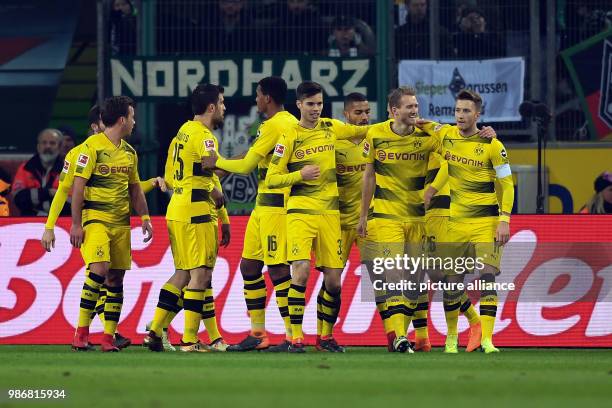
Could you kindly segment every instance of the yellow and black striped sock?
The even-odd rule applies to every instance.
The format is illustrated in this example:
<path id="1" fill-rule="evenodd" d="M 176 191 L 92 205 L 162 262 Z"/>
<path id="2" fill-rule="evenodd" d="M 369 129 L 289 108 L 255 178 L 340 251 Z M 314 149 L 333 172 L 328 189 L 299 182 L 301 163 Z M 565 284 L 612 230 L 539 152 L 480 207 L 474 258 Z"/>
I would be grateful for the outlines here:
<path id="1" fill-rule="evenodd" d="M 450 290 L 445 290 L 443 293 L 443 303 L 445 315 L 447 326 L 447 335 L 458 335 L 458 320 L 461 296 L 462 291 Z"/>
<path id="2" fill-rule="evenodd" d="M 105 321 L 104 330 L 104 334 L 114 336 L 119 321 L 123 303 L 123 285 L 113 287 L 107 286 L 106 289 L 107 296 L 104 305 L 104 317 Z"/>
<path id="3" fill-rule="evenodd" d="M 181 290 L 169 283 L 165 283 L 160 291 L 158 303 L 155 311 L 151 329 L 157 336 L 161 336 L 163 329 L 167 328 L 170 323 L 168 319 L 170 313 L 174 313 L 174 316 L 180 310 L 178 306 L 179 297 L 181 296 Z"/>
<path id="4" fill-rule="evenodd" d="M 305 305 L 305 297 L 306 287 L 291 283 L 288 295 L 288 305 L 290 318 L 292 329 L 292 339 L 295 340 L 304 338 L 302 327 Z"/>
<path id="5" fill-rule="evenodd" d="M 265 280 L 262 274 L 260 272 L 256 278 L 251 277 L 249 280 L 244 279 L 244 295 L 251 323 L 251 333 L 262 333 L 265 329 L 265 310 L 267 299 L 267 294 Z"/>
<path id="6" fill-rule="evenodd" d="M 182 339 L 182 343 L 194 343 L 198 342 L 198 334 L 205 296 L 205 290 L 193 289 L 186 289 L 184 295 L 184 316 L 185 322 L 184 331 Z"/>
<path id="7" fill-rule="evenodd" d="M 167 330 L 169 326 L 178 313 L 179 311 L 183 309 L 183 301 L 185 288 L 183 288 L 180 296 L 178 299 L 177 304 L 175 310 L 171 311 L 168 312 L 165 321 L 163 325 L 163 330 Z"/>
<path id="8" fill-rule="evenodd" d="M 202 319 L 204 323 L 206 330 L 208 334 L 210 343 L 222 337 L 218 329 L 217 321 L 216 317 L 213 290 L 209 284 L 209 288 L 206 289 L 202 313 Z"/>
<path id="9" fill-rule="evenodd" d="M 404 322 L 404 329 L 407 331 L 403 334 L 405 336 L 410 324 L 414 317 L 415 312 L 417 307 L 417 302 L 418 296 L 414 296 L 414 299 L 411 299 L 404 294 L 403 299 L 404 304 L 403 308 Z"/>
<path id="10" fill-rule="evenodd" d="M 316 335 L 317 333 L 318 338 L 320 338 L 322 333 L 323 327 L 323 307 L 322 305 L 323 295 L 325 291 L 325 283 L 323 282 L 317 296 L 317 330 Z"/>
<path id="11" fill-rule="evenodd" d="M 90 272 L 86 277 L 83 286 L 81 294 L 78 323 L 78 327 L 89 327 L 92 319 L 92 313 L 94 312 L 99 295 L 100 289 L 104 282 L 104 277 Z"/>
<path id="12" fill-rule="evenodd" d="M 389 333 L 394 331 L 389 322 L 389 313 L 387 309 L 387 295 L 386 291 L 375 291 L 375 301 L 377 310 L 381 318 L 385 334 Z"/>
<path id="13" fill-rule="evenodd" d="M 492 289 L 481 289 L 480 306 L 480 315 L 482 327 L 482 340 L 492 340 L 497 309 L 498 298 L 496 290 Z M 495 283 L 495 277 L 491 274 L 484 274 L 481 278 L 485 285 Z"/>
<path id="14" fill-rule="evenodd" d="M 464 290 L 461 298 L 461 302 L 460 311 L 467 319 L 470 325 L 476 324 L 480 322 L 480 317 L 471 302 L 466 292 Z"/>
<path id="15" fill-rule="evenodd" d="M 416 338 L 423 339 L 428 338 L 428 321 L 429 299 L 429 293 L 424 293 L 419 296 L 417 302 L 416 309 L 414 313 L 414 317 L 412 323 L 415 330 L 415 334 Z"/>
<path id="16" fill-rule="evenodd" d="M 341 292 L 339 289 L 337 293 L 331 293 L 326 289 L 323 294 L 322 305 L 322 325 L 321 338 L 327 338 L 333 335 L 333 328 L 337 320 L 341 305 Z"/>
<path id="17" fill-rule="evenodd" d="M 286 276 L 277 280 L 273 280 L 274 289 L 275 291 L 276 301 L 279 311 L 284 323 L 286 334 L 286 339 L 290 341 L 292 338 L 291 321 L 289 316 L 288 301 L 288 295 L 289 289 L 291 285 L 291 275 Z"/>
<path id="18" fill-rule="evenodd" d="M 396 337 L 406 336 L 406 331 L 404 312 L 406 306 L 404 298 L 401 294 L 390 294 L 386 301 L 389 325 L 389 328 L 395 332 Z"/>
<path id="19" fill-rule="evenodd" d="M 101 288 L 100 288 L 98 300 L 97 300 L 94 313 L 92 313 L 92 321 L 94 316 L 96 313 L 101 322 L 103 327 L 105 325 L 104 312 L 104 304 L 106 300 L 107 293 L 106 292 L 106 286 L 104 283 Z"/>

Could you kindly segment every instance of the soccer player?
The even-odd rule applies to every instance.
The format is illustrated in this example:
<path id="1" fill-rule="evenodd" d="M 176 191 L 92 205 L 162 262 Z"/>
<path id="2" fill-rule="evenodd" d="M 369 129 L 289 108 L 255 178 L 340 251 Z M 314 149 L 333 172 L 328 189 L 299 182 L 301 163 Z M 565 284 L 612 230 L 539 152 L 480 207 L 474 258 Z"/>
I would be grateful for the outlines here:
<path id="1" fill-rule="evenodd" d="M 54 228 L 60 213 L 69 195 L 72 188 L 74 177 L 74 171 L 76 164 L 74 160 L 81 146 L 79 145 L 70 150 L 67 154 L 64 160 L 64 164 L 57 191 L 52 201 L 46 223 L 41 243 L 44 249 L 49 253 L 54 246 L 55 240 Z M 104 131 L 105 127 L 100 118 L 100 110 L 97 104 L 90 109 L 88 116 L 90 127 L 90 135 Z M 99 297 L 95 307 L 95 312 L 99 317 L 103 325 L 105 324 L 104 317 L 104 303 L 106 299 L 106 286 L 110 284 L 106 280 L 102 288 L 101 286 Z M 166 191 L 166 187 L 162 178 L 156 177 L 140 183 L 144 194 L 158 186 L 162 191 Z M 117 331 L 115 334 L 115 344 L 118 348 L 123 349 L 131 344 L 131 340 L 123 336 Z M 86 264 L 86 274 L 89 274 L 89 266 Z M 87 350 L 92 350 L 94 346 L 90 346 Z"/>
<path id="2" fill-rule="evenodd" d="M 451 201 L 448 241 L 461 247 L 460 256 L 470 255 L 469 246 L 473 246 L 473 253 L 477 258 L 481 258 L 484 266 L 479 272 L 485 287 L 480 296 L 480 314 L 482 330 L 481 347 L 485 353 L 500 352 L 493 344 L 492 338 L 497 308 L 497 293 L 492 285 L 499 270 L 503 246 L 509 240 L 509 221 L 514 198 L 513 180 L 507 153 L 502 143 L 496 139 L 483 139 L 479 134 L 476 126 L 482 107 L 482 98 L 475 91 L 463 90 L 457 96 L 455 110 L 456 126 L 444 126 L 433 123 L 424 124 L 422 128 L 431 133 L 443 137 L 443 156 L 447 160 Z M 445 352 L 457 352 L 457 320 L 458 308 L 454 308 L 454 315 L 446 314 L 448 329 Z M 425 195 L 425 201 L 429 204 L 436 191 L 436 187 L 430 186 Z M 448 282 L 462 282 L 464 278 L 463 273 L 447 276 Z M 498 200 L 495 181 L 501 186 L 501 204 Z"/>
<path id="3" fill-rule="evenodd" d="M 244 295 L 251 322 L 251 330 L 248 336 L 239 343 L 229 347 L 228 351 L 266 350 L 273 352 L 287 351 L 292 339 L 287 299 L 291 278 L 286 251 L 286 203 L 290 188 L 268 188 L 264 182 L 275 145 L 283 132 L 298 123 L 297 119 L 283 108 L 287 92 L 286 81 L 279 77 L 267 77 L 259 81 L 256 91 L 257 111 L 267 118 L 259 127 L 256 140 L 243 158 L 235 160 L 220 158 L 213 156 L 203 159 L 204 168 L 218 168 L 232 173 L 247 174 L 258 168 L 258 193 L 255 207 L 249 219 L 244 239 L 244 245 L 240 267 L 244 283 Z M 275 289 L 277 305 L 285 325 L 286 339 L 280 344 L 270 348 L 265 329 L 265 308 L 267 301 L 267 292 L 262 270 L 265 264 Z"/>
<path id="4" fill-rule="evenodd" d="M 376 256 L 393 257 L 407 253 L 412 255 L 425 234 L 423 192 L 429 157 L 432 152 L 440 151 L 441 145 L 439 138 L 430 136 L 425 132 L 415 127 L 418 116 L 418 104 L 415 90 L 407 87 L 401 87 L 392 91 L 388 98 L 389 106 L 393 119 L 374 125 L 369 129 L 363 153 L 368 162 L 365 170 L 360 217 L 358 231 L 363 238 L 367 235 L 367 219 L 371 201 L 374 196 L 374 211 L 371 217 L 376 221 L 375 248 Z M 394 331 L 393 350 L 401 352 L 412 351 L 406 336 L 407 329 L 415 313 L 420 293 L 416 290 L 387 292 L 386 301 L 389 326 Z M 387 272 L 387 281 L 396 282 L 403 271 L 395 270 Z M 410 275 L 410 281 L 417 283 L 421 281 L 421 270 Z M 425 321 L 415 325 L 416 329 L 420 328 L 420 324 L 427 324 L 425 313 Z M 417 346 L 420 338 L 417 331 Z"/>
<path id="5" fill-rule="evenodd" d="M 173 277 L 182 278 L 188 281 L 183 297 L 183 308 L 185 312 L 185 326 L 181 343 L 179 349 L 184 352 L 206 352 L 210 349 L 200 342 L 197 335 L 205 301 L 207 289 L 210 285 L 212 272 L 217 254 L 218 237 L 213 218 L 214 205 L 211 204 L 211 196 L 219 209 L 223 202 L 223 197 L 214 185 L 213 170 L 203 169 L 201 162 L 203 158 L 218 150 L 218 142 L 212 131 L 223 123 L 225 109 L 223 93 L 223 87 L 211 84 L 200 84 L 192 91 L 191 102 L 194 119 L 184 123 L 171 143 L 173 178 L 172 182 L 173 192 L 166 215 L 169 237 L 176 271 Z M 151 351 L 164 351 L 161 337 L 164 325 L 171 309 L 156 307 L 153 324 L 145 342 Z M 160 304 L 165 294 L 176 303 L 181 294 L 182 281 L 173 285 L 166 283 L 160 293 Z"/>
<path id="6" fill-rule="evenodd" d="M 154 319 L 146 325 L 146 331 L 150 332 L 153 328 L 155 323 L 156 333 L 161 326 L 161 338 L 163 351 L 173 352 L 177 350 L 168 339 L 168 328 L 173 319 L 183 307 L 185 288 L 189 281 L 188 271 L 176 269 L 174 273 L 161 289 Z M 213 287 L 209 284 L 204 294 L 204 302 L 202 312 L 202 319 L 209 337 L 209 343 L 207 347 L 202 347 L 212 351 L 226 351 L 228 345 L 224 340 L 218 329 L 215 310 Z M 211 204 L 213 208 L 211 212 L 211 221 L 215 229 L 215 237 L 218 237 L 218 218 L 222 223 L 222 237 L 220 245 L 224 247 L 228 246 L 230 242 L 230 220 L 225 205 L 218 209 L 215 202 L 211 196 Z M 175 171 L 173 154 L 177 141 L 175 137 L 169 146 L 165 168 L 164 177 L 169 188 L 173 188 Z M 219 192 L 218 197 L 222 195 L 222 188 L 218 175 L 212 174 L 215 189 Z M 150 348 L 151 336 L 144 336 L 143 345 Z M 159 344 L 153 345 L 153 351 L 159 351 Z M 212 263 L 216 263 L 216 257 Z"/>
<path id="7" fill-rule="evenodd" d="M 448 221 L 450 213 L 450 189 L 448 183 L 448 162 L 442 158 L 438 153 L 430 155 L 427 174 L 425 182 L 426 192 L 431 185 L 437 192 L 432 197 L 427 199 L 426 214 L 426 235 L 424 245 L 427 256 L 444 258 L 448 247 Z M 470 326 L 469 339 L 465 352 L 471 352 L 480 347 L 481 335 L 481 329 L 480 318 L 465 291 L 448 290 L 443 292 L 444 298 L 445 312 L 451 319 L 458 316 L 456 312 L 457 308 L 467 318 Z M 445 277 L 443 270 L 430 269 L 426 271 L 431 281 L 436 282 L 444 281 Z M 426 292 L 425 307 L 420 300 L 416 310 L 422 309 L 425 311 L 425 320 L 428 312 L 428 295 Z M 487 135 L 487 130 L 483 128 L 480 135 Z M 457 328 L 456 323 L 450 327 Z"/>
<path id="8" fill-rule="evenodd" d="M 359 219 L 363 173 L 367 162 L 363 155 L 365 139 L 356 138 L 349 140 L 337 140 L 336 145 L 336 168 L 339 198 L 339 206 L 343 248 L 342 251 L 343 263 L 346 264 L 351 249 L 354 243 L 362 250 L 362 239 L 357 233 L 357 226 Z M 345 97 L 343 113 L 347 123 L 354 125 L 364 126 L 369 124 L 370 114 L 370 107 L 365 95 L 358 93 L 350 93 Z M 316 345 L 319 349 L 320 333 L 323 323 L 322 312 L 325 287 L 323 283 L 317 298 L 318 315 L 317 324 L 318 332 Z M 385 331 L 389 331 L 386 310 L 386 305 L 384 301 L 380 301 L 381 296 L 377 296 L 376 305 L 384 325 Z M 373 220 L 368 220 L 370 230 L 374 231 Z M 372 238 L 370 234 L 366 239 Z"/>
<path id="9" fill-rule="evenodd" d="M 319 84 L 307 81 L 300 84 L 297 89 L 297 106 L 300 111 L 300 122 L 284 131 L 274 150 L 266 178 L 268 188 L 291 187 L 287 204 L 287 259 L 292 265 L 292 281 L 288 295 L 289 312 L 292 329 L 292 342 L 288 351 L 301 353 L 305 352 L 302 327 L 305 304 L 306 285 L 310 271 L 311 250 L 315 250 L 316 268 L 323 272 L 325 286 L 323 320 L 320 347 L 331 352 L 343 352 L 344 348 L 338 345 L 333 336 L 333 329 L 340 307 L 341 274 L 343 269 L 343 245 L 341 235 L 338 192 L 336 177 L 335 144 L 337 139 L 364 138 L 368 126 L 355 126 L 333 119 L 321 118 L 323 103 L 323 90 Z"/>
<path id="10" fill-rule="evenodd" d="M 80 146 L 76 156 L 71 207 L 72 211 L 71 244 L 80 249 L 84 260 L 90 271 L 84 283 L 82 291 L 78 325 L 72 345 L 74 349 L 86 349 L 88 345 L 89 327 L 102 284 L 106 281 L 106 299 L 104 303 L 105 322 L 101 348 L 105 352 L 119 351 L 113 341 L 123 302 L 123 278 L 125 271 L 131 267 L 130 235 L 130 203 L 143 220 L 142 228 L 147 243 L 151 238 L 153 233 L 146 201 L 139 183 L 137 153 L 124 139 L 131 134 L 135 122 L 133 102 L 129 97 L 119 96 L 106 99 L 102 107 L 101 118 L 106 128 L 103 133 L 92 135 Z"/>

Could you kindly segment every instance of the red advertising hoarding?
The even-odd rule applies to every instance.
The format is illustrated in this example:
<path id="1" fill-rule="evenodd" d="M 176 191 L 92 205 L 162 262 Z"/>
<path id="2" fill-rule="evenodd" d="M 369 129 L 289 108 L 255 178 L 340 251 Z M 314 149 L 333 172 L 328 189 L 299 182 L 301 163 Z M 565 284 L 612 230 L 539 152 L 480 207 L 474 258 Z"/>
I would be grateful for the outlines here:
<path id="1" fill-rule="evenodd" d="M 502 274 L 511 273 L 516 289 L 506 295 L 498 310 L 494 342 L 499 346 L 612 347 L 612 216 L 569 215 L 529 216 L 513 216 L 511 224 L 511 243 L 506 249 L 502 263 Z M 45 253 L 40 244 L 45 220 L 40 218 L 0 218 L 0 344 L 66 344 L 71 341 L 77 319 L 81 287 L 84 279 L 84 265 L 79 251 L 69 246 L 69 219 L 61 219 L 56 228 L 56 244 L 52 253 Z M 124 302 L 119 331 L 137 343 L 144 337 L 146 323 L 152 319 L 160 288 L 174 270 L 164 217 L 153 217 L 155 235 L 151 242 L 144 244 L 138 219 L 133 220 L 132 238 L 133 264 L 124 281 Z M 226 340 L 231 343 L 240 340 L 249 329 L 250 325 L 242 293 L 243 289 L 239 268 L 243 237 L 248 217 L 232 216 L 232 242 L 229 248 L 221 249 L 213 276 L 216 310 L 219 327 Z M 374 302 L 362 301 L 359 253 L 354 248 L 343 276 L 342 305 L 335 333 L 339 343 L 349 345 L 385 345 L 386 341 Z M 316 331 L 316 293 L 323 277 L 314 270 L 308 285 L 304 326 L 307 342 L 312 342 Z M 429 332 L 433 345 L 443 345 L 446 328 L 440 294 L 434 294 L 430 309 Z M 266 327 L 273 343 L 283 340 L 284 328 L 278 312 L 268 276 L 268 308 L 266 312 Z M 170 326 L 170 338 L 176 341 L 182 331 L 183 319 L 181 312 Z M 460 318 L 459 329 L 463 341 L 468 327 L 465 318 Z M 91 333 L 100 333 L 102 328 L 98 320 L 94 319 Z M 599 256 L 591 256 L 583 248 L 592 246 Z M 512 242 L 520 242 L 519 250 L 512 250 Z M 478 301 L 477 294 L 471 294 L 473 303 Z"/>

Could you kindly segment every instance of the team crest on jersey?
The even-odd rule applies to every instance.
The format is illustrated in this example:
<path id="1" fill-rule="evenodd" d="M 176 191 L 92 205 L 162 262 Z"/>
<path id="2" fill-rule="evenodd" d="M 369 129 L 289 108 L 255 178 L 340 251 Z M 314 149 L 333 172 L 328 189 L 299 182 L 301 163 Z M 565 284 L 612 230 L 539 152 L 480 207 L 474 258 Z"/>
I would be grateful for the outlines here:
<path id="1" fill-rule="evenodd" d="M 279 157 L 283 157 L 284 156 L 285 146 L 281 144 L 277 144 L 274 150 L 274 155 Z"/>
<path id="2" fill-rule="evenodd" d="M 80 167 L 84 167 L 87 165 L 89 160 L 89 156 L 85 154 L 81 153 L 78 158 L 76 164 Z"/>
<path id="3" fill-rule="evenodd" d="M 204 141 L 205 149 L 205 151 L 212 151 L 215 149 L 215 145 L 214 140 L 210 139 L 208 139 Z"/>
<path id="4" fill-rule="evenodd" d="M 70 162 L 66 160 L 64 160 L 64 163 L 62 171 L 64 173 L 68 173 L 69 171 L 70 166 Z"/>
<path id="5" fill-rule="evenodd" d="M 474 150 L 474 154 L 478 156 L 482 155 L 484 153 L 484 149 L 482 145 L 483 144 L 478 144 Z"/>
<path id="6" fill-rule="evenodd" d="M 415 149 L 419 149 L 422 145 L 422 141 L 420 139 L 416 139 L 414 142 L 414 147 Z"/>
<path id="7" fill-rule="evenodd" d="M 365 140 L 363 150 L 363 154 L 364 156 L 368 156 L 370 152 L 370 144 L 366 141 Z"/>
<path id="8" fill-rule="evenodd" d="M 437 132 L 440 130 L 441 130 L 444 125 L 443 124 L 439 124 L 434 127 L 434 131 Z"/>

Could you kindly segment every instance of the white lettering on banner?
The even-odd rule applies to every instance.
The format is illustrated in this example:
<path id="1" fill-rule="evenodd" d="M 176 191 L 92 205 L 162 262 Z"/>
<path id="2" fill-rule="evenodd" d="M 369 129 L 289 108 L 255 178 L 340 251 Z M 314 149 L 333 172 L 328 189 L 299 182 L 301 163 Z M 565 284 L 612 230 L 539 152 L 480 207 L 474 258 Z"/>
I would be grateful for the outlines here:
<path id="1" fill-rule="evenodd" d="M 579 313 L 563 319 L 550 320 L 543 316 L 543 310 L 563 307 L 572 304 L 582 298 L 591 289 L 593 281 L 593 273 L 591 267 L 579 259 L 569 258 L 557 258 L 543 263 L 530 274 L 523 286 L 517 302 L 516 316 L 517 322 L 525 332 L 539 336 L 545 336 L 557 334 L 567 331 L 579 322 L 580 318 Z M 570 280 L 563 288 L 552 294 L 548 293 L 554 281 L 561 276 L 569 276 Z"/>
<path id="2" fill-rule="evenodd" d="M 210 61 L 210 83 L 224 86 L 224 97 L 231 97 L 235 95 L 238 89 L 239 80 L 237 64 L 231 60 L 221 60 L 217 61 Z M 227 72 L 227 81 L 222 81 L 221 76 L 221 72 Z"/>
<path id="3" fill-rule="evenodd" d="M 342 69 L 346 71 L 347 70 L 354 71 L 354 73 L 349 79 L 342 87 L 344 96 L 354 92 L 358 92 L 366 95 L 368 94 L 366 86 L 359 87 L 358 84 L 364 77 L 367 73 L 370 67 L 370 60 L 342 60 Z M 376 117 L 374 114 L 372 117 Z"/>
<path id="4" fill-rule="evenodd" d="M 136 97 L 142 97 L 144 85 L 143 82 L 143 65 L 142 61 L 134 60 L 132 69 L 134 73 L 133 77 L 130 74 L 120 61 L 111 58 L 112 86 L 113 95 L 120 95 L 124 93 L 122 89 L 122 82 L 129 89 L 130 93 Z"/>
<path id="5" fill-rule="evenodd" d="M 525 64 L 523 57 L 517 57 L 472 61 L 446 61 L 408 60 L 400 61 L 398 68 L 399 84 L 415 87 L 420 105 L 426 109 L 420 113 L 426 116 L 433 117 L 442 122 L 454 123 L 454 108 L 456 95 L 463 89 L 470 89 L 478 92 L 482 95 L 484 103 L 481 115 L 483 121 L 491 122 L 508 121 L 520 121 L 521 117 L 518 111 L 518 107 L 523 100 Z"/>
<path id="6" fill-rule="evenodd" d="M 612 334 L 612 265 L 611 265 L 597 272 L 597 277 L 603 280 L 599 294 L 593 310 L 591 314 L 591 318 L 588 325 L 585 333 L 587 337 L 591 337 L 606 336 Z"/>
<path id="7" fill-rule="evenodd" d="M 47 321 L 56 311 L 62 298 L 62 286 L 60 280 L 52 273 L 67 261 L 72 251 L 68 234 L 63 229 L 56 229 L 56 244 L 53 252 L 46 253 L 34 262 L 24 265 L 17 266 L 29 240 L 40 241 L 42 223 L 20 223 L 0 227 L 0 308 L 13 309 L 16 305 L 18 300 L 14 292 L 10 288 L 13 279 L 25 281 L 33 288 L 35 293 L 30 306 L 23 312 L 10 320 L 0 322 L 0 338 L 14 336 L 25 333 L 38 327 Z"/>
<path id="8" fill-rule="evenodd" d="M 227 261 L 223 258 L 218 258 L 215 265 L 214 272 L 212 275 L 212 280 L 213 294 L 216 299 L 225 288 L 229 279 L 229 266 Z M 171 328 L 183 335 L 184 327 L 184 314 L 182 309 L 171 322 Z M 141 317 L 141 322 L 136 330 L 142 330 L 142 334 L 144 334 L 144 329 L 147 322 L 152 320 L 154 309 L 157 303 L 158 295 L 159 291 L 155 292 L 151 289 L 148 295 L 155 294 L 155 303 L 151 309 L 150 307 L 150 317 L 147 321 L 144 317 Z M 216 314 L 218 319 L 222 314 L 218 311 L 222 310 L 225 311 L 225 307 L 222 309 L 217 299 L 215 303 Z M 205 332 L 205 328 L 203 324 L 200 327 L 199 333 Z M 145 314 L 147 311 L 145 307 Z"/>
<path id="9" fill-rule="evenodd" d="M 148 96 L 155 97 L 170 97 L 174 96 L 174 61 L 147 61 L 146 65 L 147 73 L 147 86 Z"/>
<path id="10" fill-rule="evenodd" d="M 178 60 L 178 97 L 185 97 L 191 94 L 192 90 L 201 82 L 205 74 L 205 68 L 201 61 L 197 60 Z"/>
<path id="11" fill-rule="evenodd" d="M 249 96 L 254 94 L 254 85 L 264 78 L 272 75 L 272 60 L 266 60 L 262 61 L 262 70 L 259 72 L 253 72 L 253 59 L 245 59 L 243 62 L 243 77 L 242 96 Z"/>
<path id="12" fill-rule="evenodd" d="M 337 78 L 338 74 L 338 69 L 336 63 L 333 61 L 312 61 L 311 68 L 311 77 L 312 81 L 319 83 L 323 89 L 327 96 L 333 97 L 339 95 L 336 89 L 331 83 Z"/>
<path id="13" fill-rule="evenodd" d="M 361 333 L 365 333 L 371 326 L 377 311 L 375 302 L 369 301 L 362 301 L 361 296 L 362 286 L 361 279 L 359 279 L 358 284 L 353 296 L 348 313 L 342 326 L 342 331 L 346 333 L 356 334 Z M 353 271 L 354 275 L 361 276 L 361 266 L 359 264 Z M 346 266 L 345 271 L 348 271 L 350 264 L 350 260 Z"/>
<path id="14" fill-rule="evenodd" d="M 498 304 L 497 332 L 500 345 L 583 345 L 608 346 L 612 340 L 612 322 L 609 317 L 612 312 L 612 265 L 605 254 L 607 241 L 597 253 L 605 256 L 595 259 L 579 251 L 580 245 L 571 246 L 569 251 L 563 248 L 546 249 L 547 241 L 538 243 L 535 231 L 543 231 L 548 237 L 558 221 L 536 223 L 517 217 L 512 221 L 525 224 L 527 229 L 516 232 L 505 250 L 498 282 L 518 282 L 519 292 L 510 297 L 511 301 Z M 56 343 L 69 342 L 77 319 L 80 292 L 84 278 L 84 269 L 77 251 L 70 246 L 68 232 L 59 225 L 56 229 L 56 246 L 50 254 L 38 247 L 43 221 L 10 224 L 9 220 L 0 220 L 0 305 L 7 320 L 0 322 L 0 343 Z M 144 335 L 144 326 L 152 319 L 161 287 L 174 270 L 170 248 L 163 238 L 144 243 L 141 229 L 139 225 L 131 230 L 134 260 L 147 259 L 146 267 L 135 262 L 123 281 L 125 297 L 122 318 L 122 333 L 131 336 Z M 380 324 L 373 302 L 361 302 L 360 271 L 354 253 L 342 274 L 344 304 L 336 330 L 339 340 L 347 344 L 384 344 L 384 335 L 373 331 L 375 325 L 378 331 Z M 239 270 L 240 251 L 233 248 L 218 259 L 213 278 L 217 314 L 221 329 L 230 341 L 235 341 L 251 328 L 242 293 L 243 282 Z M 316 272 L 311 282 L 304 321 L 305 334 L 316 334 L 316 297 L 324 276 Z M 440 291 L 435 294 L 430 312 L 432 340 L 437 342 L 446 331 Z M 266 327 L 271 334 L 283 335 L 284 326 L 275 303 L 273 291 L 269 290 L 270 295 L 266 312 Z M 183 329 L 184 317 L 180 313 L 171 326 L 180 334 Z M 233 223 L 240 232 L 246 223 L 246 217 L 235 217 Z M 92 334 L 102 330 L 96 317 L 93 321 Z M 466 319 L 459 319 L 459 328 L 462 333 L 468 328 Z M 154 217 L 153 221 L 158 231 L 164 219 Z M 562 234 L 554 238 L 572 239 Z M 551 317 L 549 311 L 562 313 Z"/>
<path id="15" fill-rule="evenodd" d="M 288 89 L 296 89 L 299 84 L 303 82 L 299 64 L 297 60 L 287 60 L 284 65 L 282 70 L 281 77 L 286 81 Z"/>

